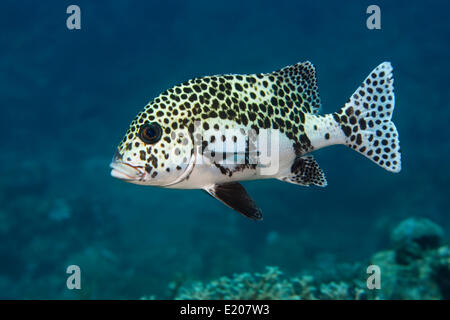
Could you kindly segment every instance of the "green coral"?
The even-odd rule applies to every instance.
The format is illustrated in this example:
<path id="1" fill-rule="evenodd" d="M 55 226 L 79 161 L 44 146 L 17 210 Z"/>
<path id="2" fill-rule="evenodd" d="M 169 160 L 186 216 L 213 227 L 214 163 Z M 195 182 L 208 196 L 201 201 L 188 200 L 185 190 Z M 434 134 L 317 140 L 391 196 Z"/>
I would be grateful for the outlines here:
<path id="1" fill-rule="evenodd" d="M 245 273 L 235 274 L 231 277 L 224 276 L 210 282 L 195 282 L 189 285 L 181 286 L 174 299 L 192 300 L 218 299 L 223 300 L 289 300 L 310 299 L 360 299 L 365 297 L 364 290 L 356 287 L 354 283 L 338 282 L 332 282 L 319 284 L 315 280 L 313 276 L 307 275 L 289 278 L 284 276 L 283 272 L 278 267 L 268 266 L 263 273 Z"/>
<path id="2" fill-rule="evenodd" d="M 441 244 L 444 232 L 442 228 L 428 219 L 412 217 L 402 221 L 391 233 L 391 240 L 396 252 L 396 261 L 400 264 L 404 264 L 406 265 L 415 260 L 421 258 L 423 254 L 427 252 L 428 249 L 435 249 Z"/>
<path id="3" fill-rule="evenodd" d="M 382 251 L 375 254 L 371 259 L 371 263 L 379 266 L 381 270 L 381 283 L 380 298 L 385 299 L 442 299 L 450 296 L 450 257 L 448 244 L 441 246 L 443 235 L 443 229 L 426 218 L 410 218 L 401 222 L 393 231 L 391 235 L 392 244 L 395 249 Z"/>
<path id="4" fill-rule="evenodd" d="M 201 300 L 208 299 L 261 300 L 336 299 L 340 300 L 353 299 L 450 299 L 450 248 L 449 244 L 442 245 L 443 232 L 441 228 L 427 219 L 412 218 L 403 221 L 394 229 L 391 235 L 393 249 L 378 252 L 370 259 L 364 263 L 347 264 L 327 263 L 324 268 L 314 270 L 309 274 L 305 273 L 296 277 L 287 277 L 278 267 L 270 266 L 260 273 L 239 273 L 230 277 L 224 276 L 208 282 L 200 282 L 186 283 L 185 279 L 179 278 L 170 284 L 171 294 L 169 299 Z M 365 273 L 367 265 L 377 265 L 381 271 L 381 288 L 371 290 L 367 288 L 366 280 L 369 275 Z"/>
<path id="5" fill-rule="evenodd" d="M 212 281 L 208 283 L 196 282 L 189 286 L 180 288 L 180 292 L 175 299 L 297 299 L 291 284 L 285 279 L 281 279 L 282 273 L 277 267 L 266 267 L 266 272 L 262 273 L 247 273 L 235 274 L 231 278 L 224 276 Z"/>

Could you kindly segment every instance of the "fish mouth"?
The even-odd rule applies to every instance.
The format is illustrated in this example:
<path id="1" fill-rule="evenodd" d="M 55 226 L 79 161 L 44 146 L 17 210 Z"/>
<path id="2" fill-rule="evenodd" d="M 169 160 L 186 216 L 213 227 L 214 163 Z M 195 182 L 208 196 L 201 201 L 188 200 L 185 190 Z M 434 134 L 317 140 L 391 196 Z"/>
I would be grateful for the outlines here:
<path id="1" fill-rule="evenodd" d="M 144 172 L 141 167 L 137 166 L 134 166 L 127 163 L 117 161 L 113 161 L 110 165 L 111 169 L 111 175 L 112 177 L 126 181 L 137 181 L 137 180 L 141 181 L 145 175 Z"/>

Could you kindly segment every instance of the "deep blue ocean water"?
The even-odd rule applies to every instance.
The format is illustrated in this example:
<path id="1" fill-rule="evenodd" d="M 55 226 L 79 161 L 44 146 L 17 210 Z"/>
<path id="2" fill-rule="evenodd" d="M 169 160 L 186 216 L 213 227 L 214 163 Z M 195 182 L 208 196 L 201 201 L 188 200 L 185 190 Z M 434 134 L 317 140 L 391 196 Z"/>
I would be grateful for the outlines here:
<path id="1" fill-rule="evenodd" d="M 0 239 L 0 298 L 114 298 L 138 298 L 146 294 L 164 297 L 169 283 L 177 277 L 204 281 L 237 272 L 260 271 L 267 265 L 276 265 L 291 274 L 332 262 L 349 262 L 367 259 L 376 251 L 389 247 L 389 232 L 400 220 L 413 216 L 426 217 L 442 226 L 448 235 L 450 224 L 449 206 L 450 146 L 449 120 L 450 28 L 448 21 L 450 6 L 446 1 L 197 1 L 4 1 L 0 5 Z M 199 76 L 227 73 L 252 73 L 269 72 L 307 59 L 316 65 L 323 113 L 338 111 L 371 70 L 383 61 L 391 61 L 394 68 L 396 107 L 393 118 L 400 134 L 403 168 L 400 174 L 391 174 L 344 146 L 334 146 L 316 152 L 315 157 L 327 176 L 328 188 L 302 187 L 273 180 L 243 183 L 263 211 L 264 221 L 249 221 L 199 190 L 171 190 L 128 184 L 110 177 L 109 163 L 131 120 L 154 97 L 171 86 Z M 83 275 L 83 290 L 75 294 L 66 288 L 66 266 L 79 264 Z M 366 8 L 373 3 L 381 7 L 381 30 L 368 30 Z M 68 30 L 66 9 L 71 3 L 81 7 L 81 30 Z"/>

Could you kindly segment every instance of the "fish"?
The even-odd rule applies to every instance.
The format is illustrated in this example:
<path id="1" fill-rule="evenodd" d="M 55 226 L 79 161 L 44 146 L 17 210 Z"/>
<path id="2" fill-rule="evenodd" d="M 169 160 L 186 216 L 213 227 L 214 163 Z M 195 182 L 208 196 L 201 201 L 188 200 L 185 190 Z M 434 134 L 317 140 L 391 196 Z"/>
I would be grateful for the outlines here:
<path id="1" fill-rule="evenodd" d="M 334 113 L 320 114 L 321 106 L 315 67 L 310 61 L 296 63 L 270 73 L 250 74 L 229 74 L 200 77 L 192 79 L 168 89 L 152 100 L 137 114 L 117 148 L 110 165 L 112 177 L 134 184 L 180 189 L 200 189 L 246 217 L 255 220 L 262 220 L 262 211 L 239 182 L 252 180 L 275 179 L 302 186 L 313 186 L 325 187 L 327 183 L 325 174 L 311 153 L 319 149 L 334 145 L 345 145 L 363 155 L 387 171 L 398 173 L 401 169 L 401 154 L 398 132 L 392 120 L 395 102 L 393 71 L 391 62 L 384 62 L 373 69 L 344 105 Z"/>

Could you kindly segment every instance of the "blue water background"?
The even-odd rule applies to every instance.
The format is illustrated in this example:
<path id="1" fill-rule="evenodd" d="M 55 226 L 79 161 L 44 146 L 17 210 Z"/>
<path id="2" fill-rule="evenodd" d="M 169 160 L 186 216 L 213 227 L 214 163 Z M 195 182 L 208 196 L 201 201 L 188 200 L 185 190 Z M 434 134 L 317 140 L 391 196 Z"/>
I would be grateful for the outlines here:
<path id="1" fill-rule="evenodd" d="M 450 6 L 447 1 L 274 1 L 10 1 L 2 0 L 0 9 L 0 298 L 138 298 L 144 295 L 166 296 L 169 282 L 178 277 L 194 280 L 206 280 L 236 272 L 261 271 L 265 265 L 275 265 L 292 274 L 342 261 L 348 262 L 366 259 L 376 251 L 389 247 L 389 231 L 403 218 L 414 216 L 428 217 L 448 231 L 450 227 L 449 203 L 450 145 L 449 121 L 450 27 L 448 21 Z M 249 221 L 199 190 L 171 190 L 131 185 L 110 177 L 108 164 L 129 123 L 145 104 L 165 89 L 191 78 L 211 74 L 268 72 L 304 60 L 311 60 L 316 66 L 323 113 L 334 112 L 342 106 L 369 72 L 382 61 L 391 61 L 394 68 L 396 107 L 393 119 L 399 131 L 403 157 L 403 171 L 398 174 L 388 173 L 360 155 L 340 145 L 315 152 L 315 157 L 327 176 L 328 188 L 305 188 L 273 180 L 243 183 L 263 211 L 263 222 Z M 71 264 L 81 265 L 84 291 L 76 293 L 67 290 L 65 268 Z M 365 9 L 371 4 L 379 4 L 382 15 L 382 30 L 367 30 Z M 79 4 L 82 14 L 82 30 L 67 30 L 66 9 L 69 4 Z"/>

